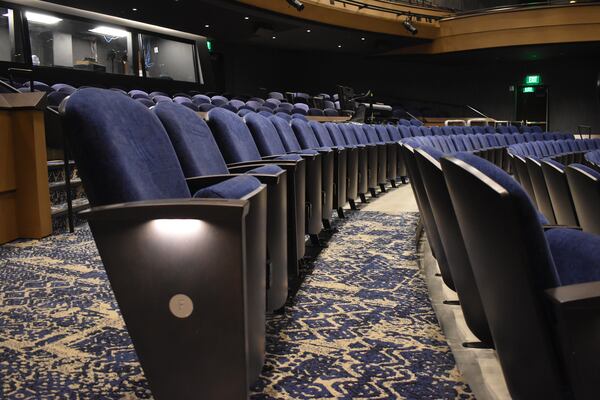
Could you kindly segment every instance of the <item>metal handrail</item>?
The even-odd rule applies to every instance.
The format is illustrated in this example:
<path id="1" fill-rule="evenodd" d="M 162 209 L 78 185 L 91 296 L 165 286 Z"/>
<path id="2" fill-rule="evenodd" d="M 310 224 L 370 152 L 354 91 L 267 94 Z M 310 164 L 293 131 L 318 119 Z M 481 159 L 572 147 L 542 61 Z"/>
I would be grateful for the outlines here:
<path id="1" fill-rule="evenodd" d="M 439 21 L 447 16 L 439 16 L 427 14 L 405 10 L 401 10 L 392 8 L 365 3 L 359 0 L 331 0 L 333 4 L 337 2 L 340 3 L 355 6 L 359 8 L 359 10 L 364 9 L 386 12 L 397 16 L 401 16 L 414 17 L 420 19 L 424 19 L 429 22 L 432 21 Z"/>
<path id="2" fill-rule="evenodd" d="M 528 9 L 568 6 L 572 4 L 567 0 L 549 0 L 547 1 L 542 1 L 530 3 L 514 4 L 510 4 L 498 6 L 461 11 L 456 11 L 454 15 L 446 18 L 461 17 L 495 12 L 514 11 Z M 598 3 L 600 0 L 578 0 L 577 5 Z"/>

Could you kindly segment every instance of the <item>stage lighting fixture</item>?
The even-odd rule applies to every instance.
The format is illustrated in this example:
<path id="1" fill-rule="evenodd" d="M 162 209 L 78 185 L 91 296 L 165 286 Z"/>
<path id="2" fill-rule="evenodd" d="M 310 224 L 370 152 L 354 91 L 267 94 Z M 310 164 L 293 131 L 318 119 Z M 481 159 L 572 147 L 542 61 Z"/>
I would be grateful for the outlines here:
<path id="1" fill-rule="evenodd" d="M 410 19 L 408 18 L 402 23 L 405 29 L 413 35 L 415 35 L 418 33 L 418 29 L 412 24 Z"/>
<path id="2" fill-rule="evenodd" d="M 303 11 L 304 7 L 305 7 L 303 3 L 302 3 L 298 0 L 287 0 L 288 4 L 295 8 L 299 11 Z"/>

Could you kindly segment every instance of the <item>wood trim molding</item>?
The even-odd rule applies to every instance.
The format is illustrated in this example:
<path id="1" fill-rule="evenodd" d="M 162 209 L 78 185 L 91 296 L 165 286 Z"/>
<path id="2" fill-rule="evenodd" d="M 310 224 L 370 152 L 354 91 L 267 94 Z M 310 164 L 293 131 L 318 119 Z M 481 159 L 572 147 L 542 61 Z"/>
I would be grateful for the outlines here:
<path id="1" fill-rule="evenodd" d="M 353 6 L 342 7 L 341 3 L 330 4 L 329 0 L 301 0 L 306 8 L 300 13 L 283 0 L 237 0 L 241 3 L 281 14 L 326 24 L 369 32 L 388 34 L 398 36 L 413 37 L 401 24 L 405 17 L 400 15 L 395 15 L 387 12 L 360 8 Z M 412 21 L 419 30 L 418 39 L 432 39 L 439 36 L 439 22 Z M 397 5 L 398 11 L 411 11 L 415 13 L 439 16 L 450 15 L 450 13 L 402 5 Z M 376 0 L 364 0 L 367 1 L 376 2 Z M 393 7 L 386 3 L 386 7 Z"/>
<path id="2" fill-rule="evenodd" d="M 575 4 L 568 6 L 499 11 L 488 14 L 483 14 L 446 19 L 440 22 L 439 36 L 429 43 L 404 48 L 393 51 L 387 54 L 436 54 L 481 49 L 499 47 L 596 41 L 600 41 L 600 4 Z"/>

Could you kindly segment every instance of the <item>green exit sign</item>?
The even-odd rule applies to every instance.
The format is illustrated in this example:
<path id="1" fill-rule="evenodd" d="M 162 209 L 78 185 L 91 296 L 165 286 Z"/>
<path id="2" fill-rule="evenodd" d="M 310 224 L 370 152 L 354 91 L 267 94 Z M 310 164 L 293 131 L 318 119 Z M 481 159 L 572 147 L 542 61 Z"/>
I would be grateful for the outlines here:
<path id="1" fill-rule="evenodd" d="M 535 88 L 530 86 L 524 86 L 522 92 L 525 93 L 533 93 L 535 92 Z"/>
<path id="2" fill-rule="evenodd" d="M 207 43 L 207 48 L 209 52 L 212 51 L 212 42 L 207 40 L 206 45 Z"/>
<path id="3" fill-rule="evenodd" d="M 541 84 L 541 76 L 539 75 L 526 75 L 524 83 L 527 85 L 537 85 Z"/>

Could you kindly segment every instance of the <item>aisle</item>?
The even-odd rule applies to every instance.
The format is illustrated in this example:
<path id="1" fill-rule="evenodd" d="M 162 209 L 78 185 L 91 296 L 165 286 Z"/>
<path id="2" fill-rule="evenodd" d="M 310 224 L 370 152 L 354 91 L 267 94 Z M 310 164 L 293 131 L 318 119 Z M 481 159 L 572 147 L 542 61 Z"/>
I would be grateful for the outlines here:
<path id="1" fill-rule="evenodd" d="M 287 309 L 285 315 L 271 317 L 268 322 L 267 363 L 260 381 L 254 388 L 253 399 L 316 398 L 386 398 L 429 399 L 473 398 L 469 388 L 463 381 L 433 311 L 425 284 L 417 267 L 414 236 L 418 215 L 414 212 L 402 212 L 390 206 L 395 202 L 411 210 L 414 202 L 408 185 L 383 196 L 358 212 L 351 213 L 316 261 L 313 273 L 307 278 L 294 301 Z"/>

